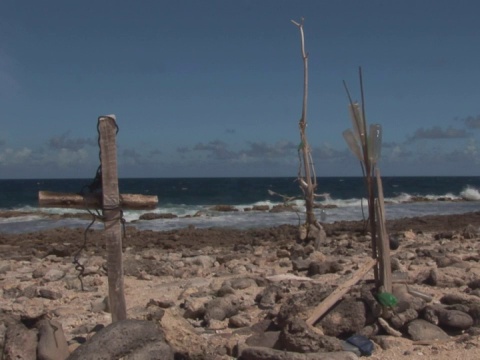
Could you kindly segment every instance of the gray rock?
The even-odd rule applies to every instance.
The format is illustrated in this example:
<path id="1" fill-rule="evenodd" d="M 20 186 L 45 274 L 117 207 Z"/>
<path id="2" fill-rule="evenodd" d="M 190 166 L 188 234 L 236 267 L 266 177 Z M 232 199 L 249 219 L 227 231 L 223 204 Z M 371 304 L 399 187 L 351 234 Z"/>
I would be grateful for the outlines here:
<path id="1" fill-rule="evenodd" d="M 410 335 L 411 339 L 415 341 L 434 340 L 448 339 L 449 337 L 441 328 L 422 319 L 416 319 L 409 323 L 407 327 L 408 334 Z"/>
<path id="2" fill-rule="evenodd" d="M 37 331 L 33 329 L 30 330 L 20 323 L 13 323 L 8 326 L 5 337 L 5 342 L 3 354 L 3 360 L 16 360 L 20 359 L 25 360 L 36 360 L 37 336 Z"/>
<path id="3" fill-rule="evenodd" d="M 469 282 L 468 285 L 469 288 L 475 290 L 475 289 L 479 289 L 480 287 L 480 278 L 476 278 L 478 279 L 475 279 Z"/>
<path id="4" fill-rule="evenodd" d="M 51 269 L 47 271 L 43 277 L 44 280 L 48 282 L 57 281 L 61 279 L 65 276 L 65 272 L 61 270 L 55 269 Z"/>
<path id="5" fill-rule="evenodd" d="M 5 274 L 9 271 L 11 271 L 13 270 L 12 265 L 5 261 L 0 261 L 0 274 Z"/>
<path id="6" fill-rule="evenodd" d="M 0 322 L 0 354 L 3 354 L 3 351 L 5 343 L 5 339 L 7 328 L 6 324 L 2 322 Z M 1 355 L 0 358 L 1 359 L 2 359 Z"/>
<path id="7" fill-rule="evenodd" d="M 91 303 L 91 311 L 96 313 L 104 311 L 105 312 L 109 312 L 109 302 L 108 297 L 105 297 L 103 300 L 94 302 Z"/>
<path id="8" fill-rule="evenodd" d="M 265 332 L 254 334 L 247 338 L 245 343 L 250 346 L 258 347 L 277 348 L 279 341 L 280 331 L 269 331 Z"/>
<path id="9" fill-rule="evenodd" d="M 332 309 L 319 323 L 324 330 L 325 335 L 334 336 L 340 336 L 346 333 L 351 334 L 357 333 L 359 331 L 366 325 L 366 307 L 364 302 L 353 299 L 345 299 Z"/>
<path id="10" fill-rule="evenodd" d="M 440 325 L 463 330 L 470 328 L 474 322 L 472 317 L 466 313 L 458 310 L 444 310 L 440 312 L 438 317 Z"/>
<path id="11" fill-rule="evenodd" d="M 62 293 L 45 288 L 42 288 L 38 290 L 38 292 L 39 296 L 46 299 L 54 300 L 62 298 Z"/>
<path id="12" fill-rule="evenodd" d="M 39 333 L 38 336 L 39 338 L 37 348 L 37 352 L 38 360 L 65 360 L 69 355 L 68 345 L 63 330 L 62 325 L 58 322 L 54 320 L 43 319 L 38 324 Z"/>
<path id="13" fill-rule="evenodd" d="M 293 351 L 303 353 L 325 351 L 338 351 L 342 350 L 341 341 L 334 337 L 324 336 L 312 330 L 304 321 L 297 317 L 291 320 L 283 329 L 280 335 L 281 347 L 288 351 Z"/>
<path id="14" fill-rule="evenodd" d="M 175 302 L 173 300 L 165 299 L 156 300 L 151 298 L 147 304 L 147 308 L 151 306 L 155 306 L 159 307 L 163 309 L 171 308 L 171 307 L 175 306 Z"/>
<path id="15" fill-rule="evenodd" d="M 292 260 L 292 264 L 293 270 L 298 271 L 306 271 L 309 269 L 310 263 L 313 261 L 310 259 L 297 258 L 297 259 Z"/>
<path id="16" fill-rule="evenodd" d="M 191 319 L 201 319 L 204 317 L 206 309 L 205 306 L 207 299 L 205 298 L 190 298 L 184 302 L 184 307 L 185 311 L 183 316 L 186 318 Z"/>
<path id="17" fill-rule="evenodd" d="M 463 231 L 463 237 L 466 239 L 474 239 L 478 237 L 479 237 L 480 232 L 478 227 L 472 226 L 474 225 L 469 224 Z"/>
<path id="18" fill-rule="evenodd" d="M 469 314 L 472 318 L 474 322 L 474 326 L 477 326 L 477 328 L 480 324 L 480 304 L 473 304 L 469 306 Z"/>
<path id="19" fill-rule="evenodd" d="M 290 252 L 288 250 L 284 249 L 278 249 L 276 253 L 277 258 L 289 258 L 290 256 Z"/>
<path id="20" fill-rule="evenodd" d="M 164 342 L 161 341 L 157 342 L 152 342 L 147 344 L 143 347 L 132 354 L 126 356 L 122 358 L 125 360 L 160 360 L 166 359 L 164 360 L 174 359 L 174 354 L 170 346 Z"/>
<path id="21" fill-rule="evenodd" d="M 38 287 L 35 285 L 31 285 L 27 287 L 23 290 L 23 296 L 27 297 L 27 298 L 31 299 L 37 296 L 38 294 Z"/>
<path id="22" fill-rule="evenodd" d="M 383 307 L 377 300 L 374 296 L 370 287 L 364 286 L 361 289 L 361 298 L 365 303 L 368 306 L 369 314 L 375 318 L 377 318 L 381 316 L 383 311 Z"/>
<path id="23" fill-rule="evenodd" d="M 238 279 L 233 279 L 230 281 L 230 285 L 233 289 L 242 290 L 248 288 L 252 286 L 256 286 L 256 283 L 254 279 L 248 278 L 236 278 Z"/>
<path id="24" fill-rule="evenodd" d="M 229 285 L 225 284 L 224 283 L 218 291 L 217 290 L 217 295 L 218 297 L 222 297 L 228 295 L 234 294 L 235 292 L 235 290 Z"/>
<path id="25" fill-rule="evenodd" d="M 204 318 L 207 322 L 211 320 L 217 320 L 222 321 L 238 313 L 238 307 L 235 302 L 235 297 L 229 296 L 230 297 L 216 298 L 207 303 Z"/>
<path id="26" fill-rule="evenodd" d="M 393 328 L 398 329 L 400 329 L 407 323 L 418 318 L 418 313 L 414 309 L 410 308 L 405 311 L 397 314 L 394 314 L 390 319 L 390 324 L 391 322 Z"/>
<path id="27" fill-rule="evenodd" d="M 152 322 L 137 320 L 122 320 L 111 324 L 98 332 L 86 343 L 78 347 L 68 358 L 68 360 L 113 360 L 123 357 L 130 360 L 154 360 L 158 359 L 173 360 L 174 356 L 173 350 L 165 341 L 163 331 Z"/>
<path id="28" fill-rule="evenodd" d="M 378 335 L 372 337 L 372 340 L 382 348 L 382 349 L 387 350 L 394 348 L 399 348 L 406 345 L 411 345 L 412 341 L 411 340 L 399 337 L 384 335 Z"/>
<path id="29" fill-rule="evenodd" d="M 215 258 L 211 256 L 205 255 L 200 255 L 194 257 L 186 258 L 185 261 L 186 262 L 191 265 L 195 265 L 205 269 L 211 268 L 214 264 L 215 262 Z"/>
<path id="30" fill-rule="evenodd" d="M 36 268 L 32 273 L 32 278 L 34 278 L 35 279 L 44 277 L 47 272 L 47 269 L 43 267 L 39 268 Z"/>
<path id="31" fill-rule="evenodd" d="M 269 309 L 273 308 L 278 301 L 282 296 L 282 289 L 277 285 L 269 285 L 258 295 L 256 300 L 257 300 L 259 308 L 262 309 Z"/>
<path id="32" fill-rule="evenodd" d="M 336 262 L 332 261 L 316 261 L 310 263 L 308 269 L 308 276 L 321 275 L 330 273 L 334 273 L 342 271 L 344 269 L 342 265 Z"/>
<path id="33" fill-rule="evenodd" d="M 229 326 L 233 327 L 234 328 L 240 328 L 250 326 L 252 322 L 252 319 L 247 314 L 243 313 L 239 313 L 239 314 L 233 316 L 229 318 Z"/>
<path id="34" fill-rule="evenodd" d="M 344 351 L 334 352 L 330 352 L 303 354 L 294 352 L 290 352 L 262 347 L 247 347 L 242 349 L 239 360 L 357 360 L 358 356 L 351 352 Z"/>

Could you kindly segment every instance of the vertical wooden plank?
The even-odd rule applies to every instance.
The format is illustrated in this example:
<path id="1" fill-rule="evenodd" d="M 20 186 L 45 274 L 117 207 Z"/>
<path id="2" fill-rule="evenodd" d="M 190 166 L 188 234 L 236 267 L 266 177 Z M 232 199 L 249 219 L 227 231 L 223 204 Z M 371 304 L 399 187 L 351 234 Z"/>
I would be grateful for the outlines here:
<path id="1" fill-rule="evenodd" d="M 107 255 L 108 277 L 109 301 L 110 309 L 112 316 L 112 322 L 126 319 L 126 305 L 124 293 L 123 267 L 122 254 L 122 234 L 121 213 L 119 197 L 116 142 L 116 131 L 117 129 L 114 115 L 99 117 L 99 125 L 102 172 L 103 210 Z"/>
<path id="2" fill-rule="evenodd" d="M 389 240 L 385 222 L 386 221 L 385 216 L 383 187 L 378 167 L 376 170 L 376 175 L 378 194 L 376 204 L 376 209 L 378 225 L 377 229 L 378 241 L 377 240 L 379 259 L 379 263 L 380 281 L 386 292 L 392 292 L 392 287 L 391 264 L 390 253 Z"/>

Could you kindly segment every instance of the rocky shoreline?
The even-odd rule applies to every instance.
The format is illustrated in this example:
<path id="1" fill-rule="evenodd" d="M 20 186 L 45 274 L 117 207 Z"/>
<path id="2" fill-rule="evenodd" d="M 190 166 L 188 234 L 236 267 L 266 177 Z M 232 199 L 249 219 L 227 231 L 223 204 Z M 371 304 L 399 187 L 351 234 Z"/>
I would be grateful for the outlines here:
<path id="1" fill-rule="evenodd" d="M 361 355 L 361 349 L 348 343 L 353 334 L 369 341 L 373 347 L 371 358 L 388 360 L 428 358 L 445 359 L 480 359 L 480 212 L 459 215 L 435 216 L 387 221 L 390 237 L 398 243 L 398 249 L 392 251 L 392 266 L 396 279 L 393 293 L 398 303 L 383 307 L 373 289 L 371 272 L 351 288 L 343 298 L 313 326 L 306 325 L 306 320 L 316 306 L 368 261 L 371 252 L 369 236 L 364 234 L 364 222 L 338 222 L 325 225 L 327 239 L 316 252 L 311 245 L 296 242 L 297 229 L 290 225 L 250 230 L 189 228 L 166 232 L 143 231 L 127 226 L 124 242 L 125 293 L 129 320 L 111 327 L 108 309 L 105 246 L 101 231 L 78 229 L 61 228 L 26 234 L 0 234 L 0 345 L 3 349 L 3 359 L 118 359 L 355 359 Z M 77 255 L 82 269 L 82 278 L 72 261 Z M 79 252 L 85 240 L 86 248 Z"/>

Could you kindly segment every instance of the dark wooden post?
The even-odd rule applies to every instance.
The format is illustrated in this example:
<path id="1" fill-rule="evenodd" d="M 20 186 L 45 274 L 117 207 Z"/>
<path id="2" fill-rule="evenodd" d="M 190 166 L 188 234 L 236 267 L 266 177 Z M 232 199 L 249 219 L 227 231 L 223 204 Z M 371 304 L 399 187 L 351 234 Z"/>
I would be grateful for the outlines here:
<path id="1" fill-rule="evenodd" d="M 116 132 L 117 128 L 114 115 L 108 115 L 99 117 L 100 150 L 101 152 L 102 176 L 103 202 L 103 210 L 107 255 L 108 277 L 109 301 L 110 309 L 112 316 L 112 322 L 126 319 L 126 305 L 124 293 L 123 268 L 122 255 L 122 230 L 118 180 L 116 144 Z"/>

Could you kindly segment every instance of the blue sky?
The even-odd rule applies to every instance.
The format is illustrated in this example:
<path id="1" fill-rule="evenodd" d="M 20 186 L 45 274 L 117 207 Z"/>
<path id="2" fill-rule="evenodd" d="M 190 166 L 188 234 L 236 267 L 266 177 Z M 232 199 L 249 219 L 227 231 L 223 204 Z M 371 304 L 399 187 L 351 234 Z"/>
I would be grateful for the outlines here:
<path id="1" fill-rule="evenodd" d="M 305 18 L 306 47 L 309 54 L 310 79 L 307 135 L 312 148 L 317 176 L 360 176 L 360 167 L 343 140 L 342 132 L 351 126 L 342 80 L 346 81 L 355 99 L 359 99 L 358 66 L 362 66 L 366 99 L 367 123 L 380 123 L 383 128 L 383 145 L 380 166 L 383 175 L 480 175 L 480 28 L 478 21 L 480 2 L 475 0 L 325 1 L 240 0 L 118 1 L 2 0 L 0 4 L 0 178 L 22 178 L 93 177 L 98 166 L 97 117 L 115 113 L 120 130 L 117 138 L 119 176 L 129 177 L 296 176 L 298 164 L 297 148 L 299 143 L 298 121 L 301 113 L 303 71 L 298 30 L 290 21 Z"/>

